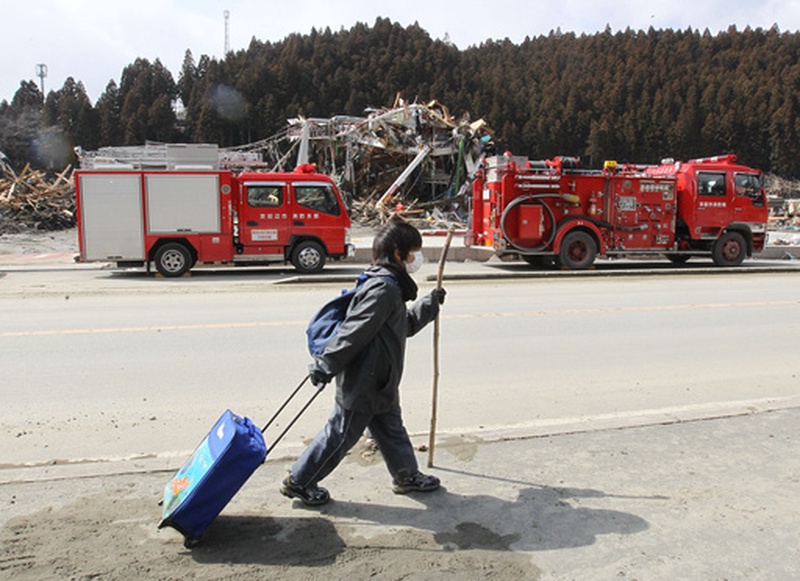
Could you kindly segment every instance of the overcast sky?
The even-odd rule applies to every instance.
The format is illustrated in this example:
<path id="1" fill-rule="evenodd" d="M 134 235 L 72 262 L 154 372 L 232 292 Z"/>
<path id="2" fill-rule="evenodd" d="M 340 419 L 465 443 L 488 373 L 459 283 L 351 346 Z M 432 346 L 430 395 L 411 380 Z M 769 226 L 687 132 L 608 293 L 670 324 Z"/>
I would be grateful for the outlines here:
<path id="1" fill-rule="evenodd" d="M 123 68 L 139 57 L 161 61 L 177 79 L 186 49 L 191 49 L 196 61 L 202 54 L 221 59 L 225 45 L 225 10 L 229 11 L 229 41 L 231 50 L 246 49 L 252 37 L 264 41 L 277 41 L 294 32 L 305 34 L 314 28 L 348 29 L 357 22 L 372 24 L 379 15 L 406 26 L 416 21 L 434 38 L 448 38 L 460 48 L 504 38 L 519 43 L 527 36 L 545 35 L 559 26 L 563 32 L 594 33 L 609 25 L 614 32 L 630 28 L 709 29 L 713 34 L 732 25 L 768 28 L 777 23 L 781 31 L 796 32 L 800 27 L 800 0 L 504 0 L 499 2 L 464 0 L 126 0 L 5 0 L 1 9 L 0 56 L 0 100 L 11 100 L 23 79 L 38 81 L 36 65 L 46 63 L 45 91 L 61 88 L 68 75 L 83 83 L 93 103 L 112 79 L 118 83 Z"/>

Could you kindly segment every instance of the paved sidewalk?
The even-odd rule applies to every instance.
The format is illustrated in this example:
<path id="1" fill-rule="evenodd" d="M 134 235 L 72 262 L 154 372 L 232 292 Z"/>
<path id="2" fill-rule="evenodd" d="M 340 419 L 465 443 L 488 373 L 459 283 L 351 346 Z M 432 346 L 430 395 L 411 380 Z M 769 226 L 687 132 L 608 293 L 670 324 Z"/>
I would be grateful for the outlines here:
<path id="1" fill-rule="evenodd" d="M 486 443 L 476 434 L 446 437 L 437 447 L 434 470 L 446 487 L 428 495 L 395 496 L 379 454 L 362 444 L 326 481 L 334 500 L 320 509 L 309 509 L 278 494 L 278 485 L 291 460 L 274 456 L 255 474 L 207 532 L 202 545 L 186 551 L 176 531 L 155 529 L 160 515 L 156 502 L 170 473 L 143 469 L 134 461 L 105 476 L 70 477 L 74 466 L 35 471 L 35 478 L 0 484 L 2 504 L 0 571 L 8 579 L 101 578 L 105 579 L 234 578 L 247 574 L 264 579 L 477 579 L 749 579 L 791 579 L 800 576 L 800 460 L 795 447 L 800 435 L 800 407 L 780 410 L 726 418 L 606 430 L 589 427 L 577 433 Z M 428 454 L 419 452 L 423 467 Z"/>

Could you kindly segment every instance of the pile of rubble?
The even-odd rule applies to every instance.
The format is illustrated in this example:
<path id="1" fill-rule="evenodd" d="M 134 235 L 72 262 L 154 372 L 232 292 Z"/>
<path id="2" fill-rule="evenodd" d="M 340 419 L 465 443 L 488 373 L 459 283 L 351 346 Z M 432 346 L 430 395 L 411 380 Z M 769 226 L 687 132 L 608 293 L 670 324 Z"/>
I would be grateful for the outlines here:
<path id="1" fill-rule="evenodd" d="M 463 227 L 467 219 L 470 184 L 480 158 L 494 153 L 493 137 L 484 120 L 471 121 L 467 115 L 455 119 L 445 106 L 435 100 L 424 104 L 404 102 L 398 94 L 393 107 L 386 109 L 370 109 L 366 117 L 336 116 L 328 119 L 300 118 L 289 120 L 287 129 L 268 139 L 234 149 L 240 152 L 259 152 L 268 168 L 275 170 L 285 170 L 304 163 L 314 163 L 320 171 L 334 178 L 349 201 L 354 221 L 367 225 L 381 224 L 396 212 L 420 227 Z"/>
<path id="2" fill-rule="evenodd" d="M 769 199 L 769 228 L 774 231 L 787 230 L 797 232 L 800 228 L 800 181 L 782 178 L 768 173 L 765 177 L 765 186 Z M 787 244 L 780 236 L 770 234 L 770 242 L 774 244 Z M 796 234 L 791 243 L 796 245 L 798 239 Z"/>
<path id="3" fill-rule="evenodd" d="M 75 226 L 75 194 L 72 176 L 72 169 L 70 165 L 60 173 L 51 177 L 42 172 L 31 169 L 28 164 L 18 175 L 0 157 L 0 234 L 21 232 L 32 229 L 50 231 L 67 229 Z"/>

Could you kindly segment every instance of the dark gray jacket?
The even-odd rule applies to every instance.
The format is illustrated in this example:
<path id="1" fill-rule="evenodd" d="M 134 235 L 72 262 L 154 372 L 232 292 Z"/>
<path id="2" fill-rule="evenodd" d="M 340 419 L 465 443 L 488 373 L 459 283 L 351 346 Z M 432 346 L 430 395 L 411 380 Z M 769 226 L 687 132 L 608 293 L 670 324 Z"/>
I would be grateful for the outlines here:
<path id="1" fill-rule="evenodd" d="M 337 387 L 336 402 L 345 409 L 374 414 L 382 413 L 399 408 L 399 387 L 404 365 L 406 339 L 419 331 L 436 317 L 439 311 L 439 303 L 429 294 L 421 298 L 407 309 L 398 282 L 385 277 L 397 275 L 385 268 L 372 267 L 366 273 L 369 277 L 358 289 L 349 307 L 346 317 L 338 331 L 312 365 L 327 375 L 336 377 Z"/>

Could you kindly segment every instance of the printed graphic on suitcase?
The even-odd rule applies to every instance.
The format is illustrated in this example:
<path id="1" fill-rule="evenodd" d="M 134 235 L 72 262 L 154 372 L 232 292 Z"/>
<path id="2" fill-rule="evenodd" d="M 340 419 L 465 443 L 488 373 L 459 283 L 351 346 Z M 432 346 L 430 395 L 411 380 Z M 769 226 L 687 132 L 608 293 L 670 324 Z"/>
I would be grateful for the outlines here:
<path id="1" fill-rule="evenodd" d="M 226 410 L 208 434 L 197 447 L 191 457 L 165 486 L 163 500 L 163 519 L 158 528 L 170 526 L 182 533 L 188 542 L 198 538 L 266 457 L 267 449 L 260 429 L 248 418 L 235 415 L 230 410 Z"/>

